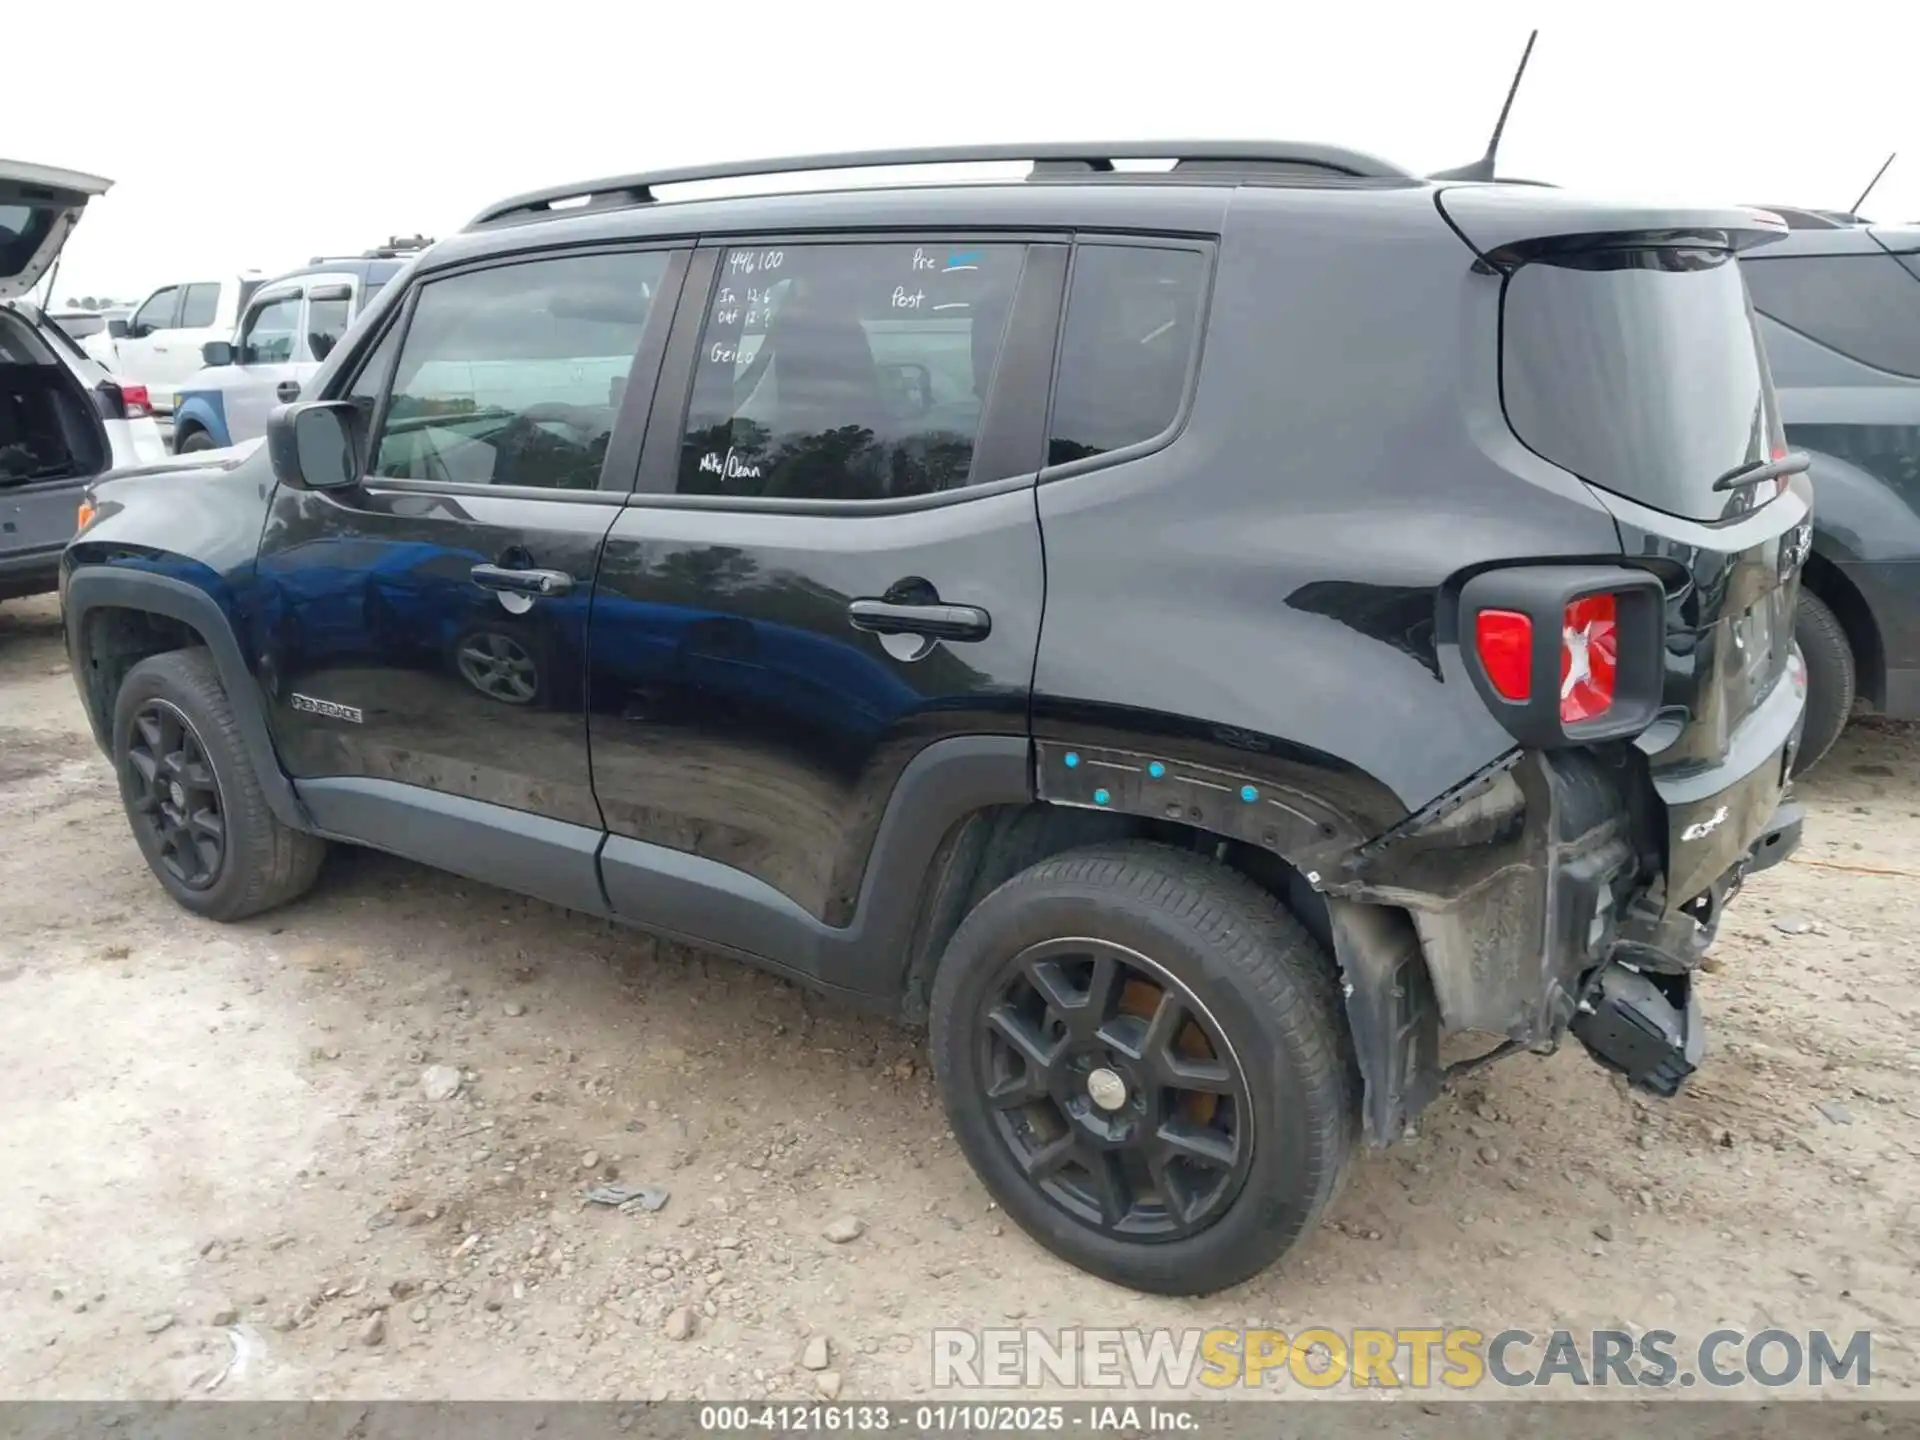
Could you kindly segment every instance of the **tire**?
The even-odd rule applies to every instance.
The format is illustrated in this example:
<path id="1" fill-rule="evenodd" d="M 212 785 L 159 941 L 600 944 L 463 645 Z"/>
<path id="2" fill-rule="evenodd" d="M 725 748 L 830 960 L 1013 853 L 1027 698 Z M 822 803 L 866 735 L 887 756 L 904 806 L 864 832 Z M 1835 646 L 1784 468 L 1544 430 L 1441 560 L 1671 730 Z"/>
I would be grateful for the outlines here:
<path id="1" fill-rule="evenodd" d="M 1795 777 L 1811 771 L 1829 751 L 1847 725 L 1856 698 L 1856 664 L 1846 633 L 1831 608 L 1818 596 L 1803 588 L 1799 596 L 1794 635 L 1807 669 L 1808 694 L 1802 739 L 1792 767 Z"/>
<path id="2" fill-rule="evenodd" d="M 213 438 L 207 431 L 196 428 L 187 432 L 175 445 L 175 454 L 181 454 L 200 451 L 209 451 L 218 448 Z"/>
<path id="3" fill-rule="evenodd" d="M 1207 1294 L 1246 1280 L 1279 1258 L 1312 1226 L 1336 1192 L 1359 1135 L 1360 1082 L 1339 1004 L 1334 968 L 1294 917 L 1271 895 L 1233 871 L 1168 846 L 1124 842 L 1043 859 L 994 890 L 963 921 L 940 960 L 931 1001 L 931 1047 L 937 1081 L 958 1142 L 992 1196 L 1037 1243 L 1082 1269 L 1135 1290 L 1174 1295 Z M 1210 1137 L 1204 1167 L 1176 1155 L 1168 1188 L 1198 1213 L 1178 1214 L 1137 1179 L 1151 1167 L 1123 1154 L 1121 1190 L 1102 1218 L 1092 1210 L 1093 1168 L 1068 1160 L 1043 1181 L 1030 1178 L 1029 1165 L 1045 1171 L 1086 1122 L 1067 1118 L 1074 1111 L 1113 1134 L 1236 1135 L 1232 1147 Z M 1081 993 L 1060 984 L 1062 975 L 1098 976 L 1100 960 L 1114 960 L 1128 977 L 1097 1036 L 1128 1026 L 1133 1037 L 1117 1049 L 1057 1023 L 1070 1009 L 1036 1007 L 1042 974 L 1055 995 Z M 1005 1097 L 1033 1094 L 1040 1069 L 1029 1061 L 1003 1071 L 1003 1057 L 1021 1052 L 1002 1023 L 1009 1014 L 1027 1037 L 1048 1038 L 1055 1058 L 1091 1047 L 1094 1053 L 1052 1066 L 1048 1097 L 1016 1105 Z M 1196 1095 L 1164 1086 L 1169 1070 L 1139 1055 L 1168 996 L 1180 1013 L 1156 1053 L 1233 1094 Z M 1134 978 L 1142 974 L 1161 991 L 1136 1004 Z M 1089 947 L 1103 947 L 1090 964 L 1072 958 Z"/>
<path id="4" fill-rule="evenodd" d="M 269 808 L 209 652 L 197 648 L 155 655 L 133 666 L 120 686 L 113 713 L 112 753 L 128 820 L 150 868 L 176 902 L 196 914 L 225 923 L 278 907 L 304 894 L 315 882 L 327 851 L 326 842 L 283 825 Z M 170 822 L 190 813 L 197 821 L 182 844 L 169 845 L 162 829 L 179 830 Z M 204 820 L 210 814 L 220 822 L 216 840 Z M 209 861 L 208 842 L 218 851 Z"/>

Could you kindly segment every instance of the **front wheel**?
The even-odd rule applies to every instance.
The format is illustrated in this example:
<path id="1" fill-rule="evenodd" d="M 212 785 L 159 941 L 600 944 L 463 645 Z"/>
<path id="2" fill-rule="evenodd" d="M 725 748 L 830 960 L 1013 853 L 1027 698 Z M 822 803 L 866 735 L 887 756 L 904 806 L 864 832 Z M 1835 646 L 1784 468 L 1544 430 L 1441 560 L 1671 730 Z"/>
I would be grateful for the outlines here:
<path id="1" fill-rule="evenodd" d="M 175 454 L 181 454 L 213 450 L 218 448 L 212 436 L 204 430 L 194 429 L 187 432 L 178 442 L 175 447 Z"/>
<path id="2" fill-rule="evenodd" d="M 960 1145 L 996 1200 L 1040 1244 L 1084 1270 L 1135 1289 L 1166 1294 L 1206 1294 L 1250 1278 L 1286 1252 L 1313 1223 L 1335 1192 L 1358 1130 L 1359 1083 L 1329 961 L 1279 901 L 1235 872 L 1166 846 L 1128 843 L 1072 852 L 1042 861 L 1001 886 L 968 915 L 942 957 L 931 1000 L 932 1051 L 937 1080 Z"/>
<path id="3" fill-rule="evenodd" d="M 268 806 L 211 657 L 203 648 L 159 654 L 137 663 L 123 680 L 115 703 L 112 750 L 124 806 L 137 841 L 153 873 L 178 904 L 197 914 L 220 921 L 235 921 L 288 902 L 312 887 L 327 849 L 324 841 L 283 825 Z"/>

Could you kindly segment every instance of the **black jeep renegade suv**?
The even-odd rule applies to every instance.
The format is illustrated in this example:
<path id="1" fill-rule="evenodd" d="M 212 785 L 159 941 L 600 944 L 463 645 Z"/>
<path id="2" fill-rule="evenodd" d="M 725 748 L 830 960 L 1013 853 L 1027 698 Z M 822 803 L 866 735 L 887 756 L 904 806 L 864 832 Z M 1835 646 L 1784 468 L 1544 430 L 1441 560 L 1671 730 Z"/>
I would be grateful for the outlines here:
<path id="1" fill-rule="evenodd" d="M 1798 842 L 1787 787 L 1805 689 L 1791 634 L 1810 511 L 1803 457 L 1787 452 L 1736 255 L 1782 230 L 1754 211 L 1616 206 L 1529 186 L 1423 181 L 1367 156 L 1322 147 L 1204 143 L 899 152 L 668 172 L 548 191 L 495 205 L 396 280 L 255 450 L 100 481 L 62 566 L 65 621 L 77 685 L 152 870 L 184 908 L 225 921 L 288 902 L 313 884 L 329 840 L 368 845 L 736 956 L 823 989 L 925 1019 L 952 1127 L 995 1197 L 1040 1242 L 1091 1271 L 1150 1291 L 1207 1292 L 1259 1271 L 1313 1223 L 1357 1143 L 1395 1140 L 1451 1072 L 1572 1035 L 1638 1086 L 1671 1095 L 1703 1053 L 1694 971 L 1734 890 Z M 1019 159 L 1009 180 L 676 201 L 675 182 L 849 167 Z M 1439 1038 L 1467 1031 L 1479 1048 L 1445 1071 Z"/>

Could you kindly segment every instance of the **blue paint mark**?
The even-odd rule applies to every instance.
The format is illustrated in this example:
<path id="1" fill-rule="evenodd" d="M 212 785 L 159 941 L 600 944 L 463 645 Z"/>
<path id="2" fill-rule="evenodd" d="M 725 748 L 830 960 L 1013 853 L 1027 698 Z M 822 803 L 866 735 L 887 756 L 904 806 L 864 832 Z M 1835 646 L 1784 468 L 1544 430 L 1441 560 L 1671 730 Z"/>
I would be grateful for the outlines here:
<path id="1" fill-rule="evenodd" d="M 1258 799 L 1259 793 L 1253 785 L 1244 785 L 1240 791 L 1240 798 L 1245 802 L 1251 803 Z"/>
<path id="2" fill-rule="evenodd" d="M 1064 764 L 1069 768 L 1074 768 L 1078 766 L 1080 762 L 1080 758 L 1076 752 L 1068 752 L 1064 758 Z"/>
<path id="3" fill-rule="evenodd" d="M 1148 772 L 1151 778 L 1159 779 L 1165 776 L 1165 767 L 1163 763 L 1154 760 L 1148 767 Z"/>
<path id="4" fill-rule="evenodd" d="M 981 257 L 981 252 L 969 250 L 950 253 L 945 268 L 948 272 L 959 269 L 977 268 Z"/>
<path id="5" fill-rule="evenodd" d="M 1095 803 L 1099 805 L 1106 805 L 1110 798 L 1109 792 L 1104 788 L 1100 788 L 1095 791 L 1093 797 Z"/>

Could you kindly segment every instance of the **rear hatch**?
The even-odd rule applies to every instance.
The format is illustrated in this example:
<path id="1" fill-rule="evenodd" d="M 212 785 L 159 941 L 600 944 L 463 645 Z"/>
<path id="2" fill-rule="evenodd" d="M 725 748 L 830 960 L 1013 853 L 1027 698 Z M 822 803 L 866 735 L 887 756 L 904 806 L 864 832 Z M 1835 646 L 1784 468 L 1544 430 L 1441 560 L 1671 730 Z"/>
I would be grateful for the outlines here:
<path id="1" fill-rule="evenodd" d="M 113 182 L 96 176 L 7 160 L 0 160 L 0 300 L 17 299 L 30 293 L 50 269 L 89 200 L 106 192 Z"/>
<path id="2" fill-rule="evenodd" d="M 1556 191 L 1461 185 L 1441 192 L 1442 211 L 1485 261 L 1503 274 L 1501 388 L 1510 428 L 1529 449 L 1585 481 L 1616 519 L 1625 556 L 1657 572 L 1666 590 L 1665 672 L 1657 715 L 1639 739 L 1667 812 L 1667 907 L 1679 909 L 1724 875 L 1766 828 L 1784 790 L 1788 745 L 1797 737 L 1803 686 L 1792 644 L 1799 571 L 1810 542 L 1811 489 L 1802 475 L 1745 482 L 1788 453 L 1772 382 L 1736 254 L 1784 235 L 1783 223 L 1748 209 L 1670 209 L 1597 203 Z"/>

